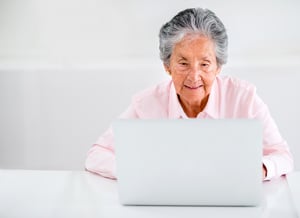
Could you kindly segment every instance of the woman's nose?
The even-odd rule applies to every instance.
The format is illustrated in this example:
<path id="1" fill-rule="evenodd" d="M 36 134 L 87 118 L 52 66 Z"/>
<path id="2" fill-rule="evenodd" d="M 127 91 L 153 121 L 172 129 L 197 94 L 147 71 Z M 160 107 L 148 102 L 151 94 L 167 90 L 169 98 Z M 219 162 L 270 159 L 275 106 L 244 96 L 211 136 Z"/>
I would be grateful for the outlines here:
<path id="1" fill-rule="evenodd" d="M 202 73 L 201 69 L 200 69 L 197 67 L 196 67 L 192 69 L 191 70 L 188 75 L 189 78 L 195 80 L 199 80 L 197 79 L 201 78 Z"/>

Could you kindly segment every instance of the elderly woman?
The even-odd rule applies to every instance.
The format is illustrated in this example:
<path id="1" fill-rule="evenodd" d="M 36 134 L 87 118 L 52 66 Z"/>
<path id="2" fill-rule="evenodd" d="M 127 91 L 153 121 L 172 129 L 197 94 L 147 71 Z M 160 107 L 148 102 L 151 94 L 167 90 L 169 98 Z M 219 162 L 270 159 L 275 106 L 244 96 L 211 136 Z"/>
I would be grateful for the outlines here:
<path id="1" fill-rule="evenodd" d="M 159 42 L 160 56 L 165 69 L 170 76 L 170 80 L 159 84 L 134 96 L 129 107 L 120 117 L 127 119 L 152 119 L 163 118 L 176 119 L 180 118 L 211 119 L 236 118 L 259 119 L 263 125 L 263 145 L 262 176 L 265 181 L 285 174 L 293 170 L 293 160 L 287 144 L 280 134 L 278 129 L 266 105 L 257 94 L 254 86 L 246 82 L 231 77 L 219 75 L 223 65 L 227 60 L 227 50 L 228 40 L 225 28 L 220 19 L 211 10 L 197 8 L 182 10 L 161 28 L 159 35 Z M 109 178 L 116 179 L 115 168 L 115 159 L 113 133 L 110 127 L 89 150 L 86 162 L 86 170 Z"/>

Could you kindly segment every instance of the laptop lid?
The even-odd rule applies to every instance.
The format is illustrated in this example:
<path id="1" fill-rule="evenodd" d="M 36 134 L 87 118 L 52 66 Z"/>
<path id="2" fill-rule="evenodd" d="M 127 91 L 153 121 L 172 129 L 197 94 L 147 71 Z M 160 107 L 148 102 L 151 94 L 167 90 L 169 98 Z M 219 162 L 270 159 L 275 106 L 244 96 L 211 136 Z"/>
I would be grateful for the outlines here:
<path id="1" fill-rule="evenodd" d="M 115 140 L 118 186 L 120 200 L 122 204 L 129 205 L 195 205 L 252 206 L 259 205 L 261 201 L 262 183 L 261 173 L 262 163 L 262 128 L 259 122 L 255 120 L 245 120 L 181 119 L 176 120 L 116 120 L 113 124 L 113 129 Z"/>

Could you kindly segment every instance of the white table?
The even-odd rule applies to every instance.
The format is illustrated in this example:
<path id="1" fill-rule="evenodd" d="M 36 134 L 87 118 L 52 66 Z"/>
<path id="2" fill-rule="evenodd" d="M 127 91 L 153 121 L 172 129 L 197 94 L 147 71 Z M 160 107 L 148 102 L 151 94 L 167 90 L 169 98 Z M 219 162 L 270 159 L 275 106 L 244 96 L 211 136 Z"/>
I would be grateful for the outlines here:
<path id="1" fill-rule="evenodd" d="M 190 218 L 197 217 L 216 217 L 245 218 L 249 217 L 293 218 L 297 217 L 295 210 L 291 201 L 288 185 L 285 178 L 281 178 L 273 181 L 264 183 L 264 204 L 260 207 L 186 207 L 156 206 L 123 206 L 118 203 L 117 182 L 83 171 L 44 171 L 22 170 L 0 170 L 0 218 L 46 218 L 50 217 L 57 218 L 74 218 L 78 217 L 89 218 L 97 217 L 102 218 L 114 218 L 118 217 L 141 218 L 157 218 L 161 217 L 166 218 L 186 217 Z"/>

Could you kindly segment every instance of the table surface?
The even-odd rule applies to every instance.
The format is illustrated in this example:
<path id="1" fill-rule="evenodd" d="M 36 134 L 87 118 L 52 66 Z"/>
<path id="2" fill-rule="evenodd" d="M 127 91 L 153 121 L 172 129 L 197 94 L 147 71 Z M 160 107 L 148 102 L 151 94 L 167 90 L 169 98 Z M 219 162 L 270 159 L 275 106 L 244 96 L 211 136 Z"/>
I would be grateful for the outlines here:
<path id="1" fill-rule="evenodd" d="M 115 218 L 119 217 L 142 218 L 157 218 L 161 217 L 166 218 L 187 217 L 191 218 L 196 217 L 228 217 L 232 218 L 236 217 L 243 218 L 252 217 L 293 218 L 297 217 L 288 184 L 285 177 L 263 183 L 264 199 L 262 207 L 192 207 L 184 206 L 180 207 L 172 206 L 121 206 L 118 199 L 117 185 L 116 181 L 103 178 L 97 175 L 82 171 L 47 171 L 25 170 L 0 170 L 0 218 L 28 218 L 53 217 L 57 218 L 80 217 L 90 218 L 97 217 L 106 217 Z"/>

